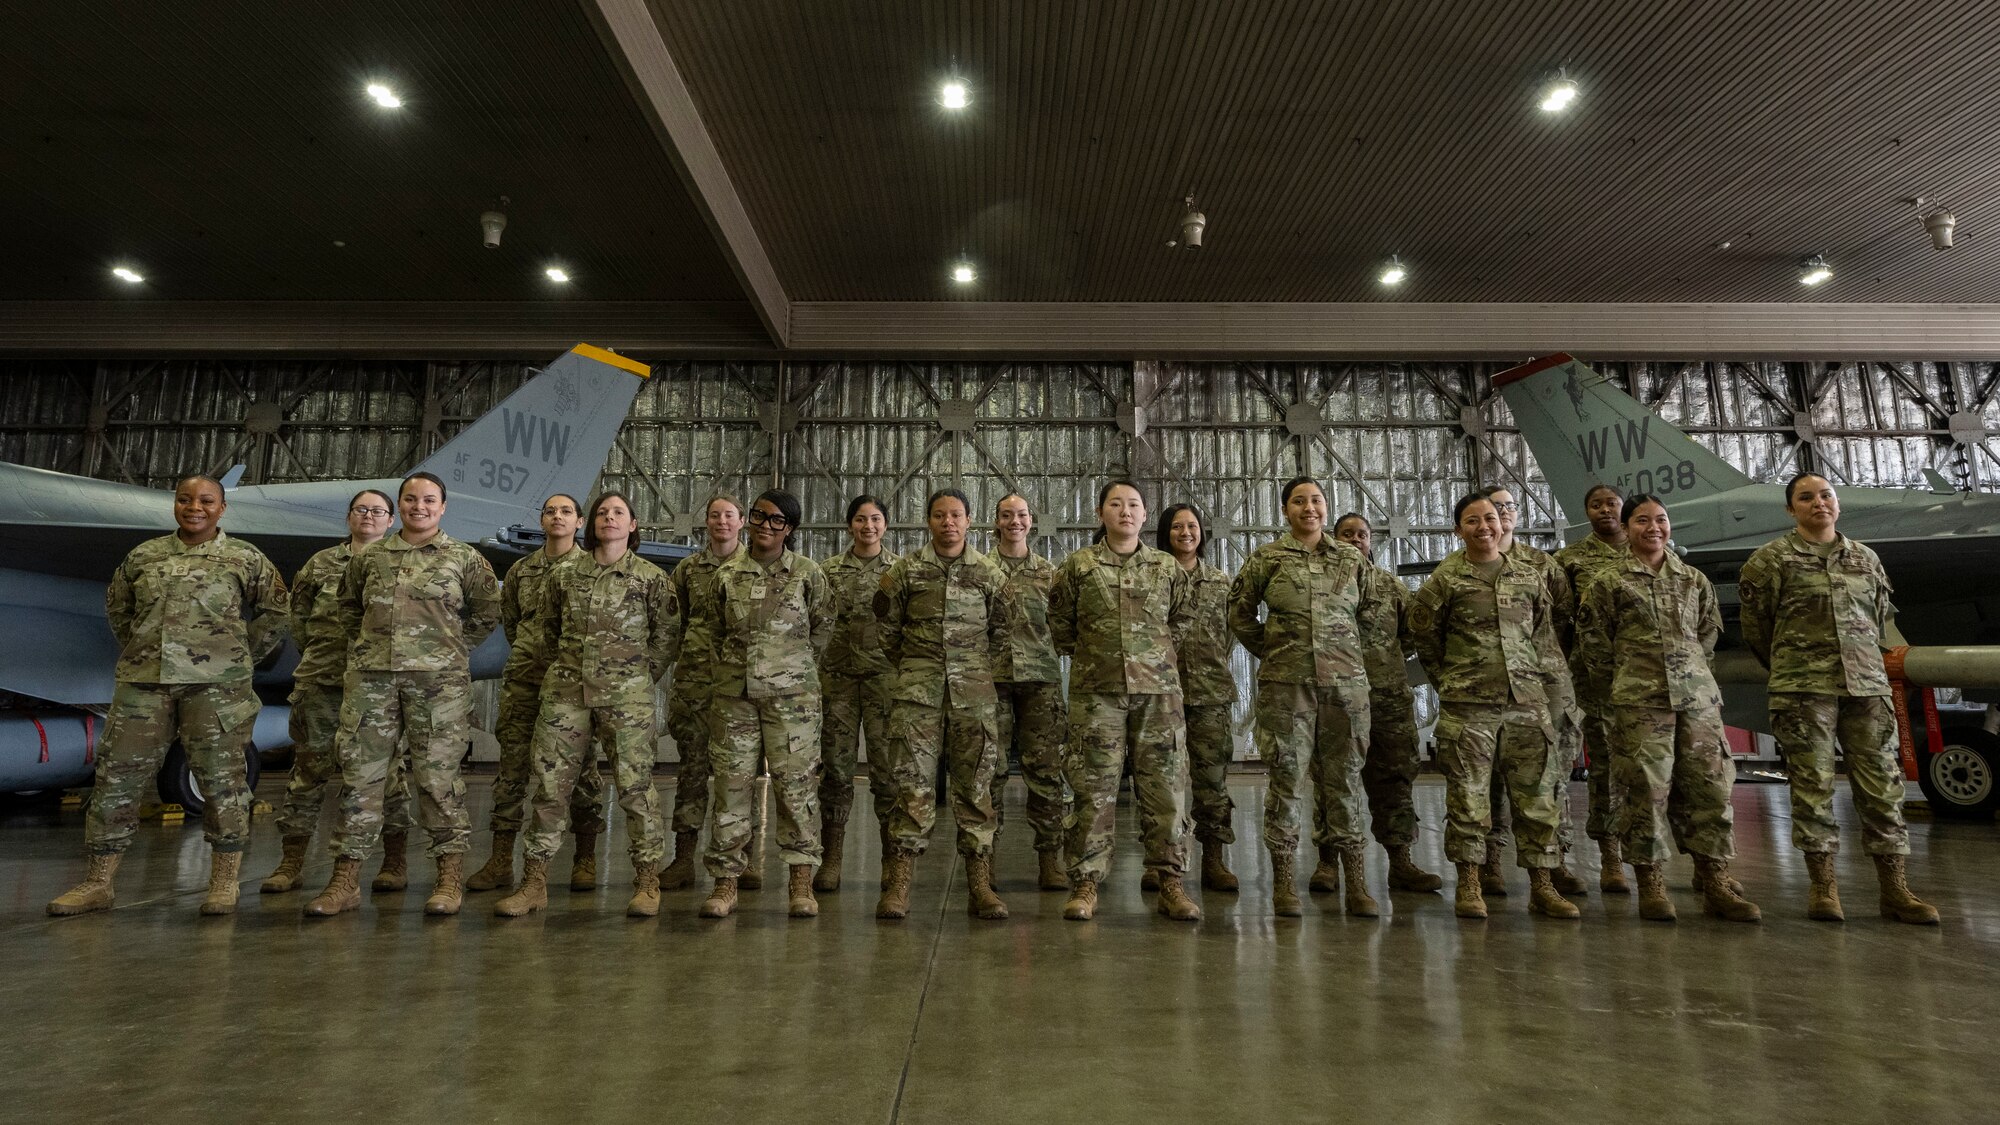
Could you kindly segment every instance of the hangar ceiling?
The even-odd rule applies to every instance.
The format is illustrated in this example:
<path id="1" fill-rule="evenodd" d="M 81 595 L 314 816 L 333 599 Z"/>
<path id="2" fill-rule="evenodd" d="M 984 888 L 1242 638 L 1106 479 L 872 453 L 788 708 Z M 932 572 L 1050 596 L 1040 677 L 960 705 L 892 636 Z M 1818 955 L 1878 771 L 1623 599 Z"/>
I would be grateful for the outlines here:
<path id="1" fill-rule="evenodd" d="M 2000 238 L 1987 237 L 1986 189 L 1996 181 L 2000 27 L 1974 2 L 1895 7 L 1857 0 L 1414 3 L 741 0 L 150 5 L 14 5 L 0 20 L 5 85 L 0 184 L 13 267 L 0 278 L 0 351 L 268 347 L 392 353 L 426 340 L 504 339 L 503 350 L 542 354 L 542 339 L 609 333 L 711 353 L 971 348 L 989 351 L 1200 350 L 1172 325 L 1237 325 L 1228 350 L 1372 354 L 1465 327 L 1469 352 L 1520 354 L 1501 327 L 1519 321 L 1577 347 L 1569 328 L 1623 317 L 1669 324 L 1660 348 L 1718 339 L 1716 325 L 1900 323 L 1911 341 L 1934 340 L 1939 306 L 1958 306 L 1941 347 L 1999 340 Z M 1938 197 L 1961 216 L 1958 248 L 1934 252 L 1905 196 Z M 1203 250 L 1167 248 L 1189 190 L 1210 221 Z M 1562 66 L 1583 94 L 1560 118 L 1536 110 L 1537 90 Z M 509 225 L 499 251 L 480 246 L 476 216 L 506 194 Z M 1824 253 L 1837 277 L 1816 290 L 1797 284 L 1799 259 Z M 954 115 L 935 102 L 944 77 L 966 81 L 973 104 Z M 394 84 L 409 105 L 382 112 L 360 93 L 374 79 Z M 1373 280 L 1390 252 L 1412 271 L 1394 291 Z M 977 282 L 955 286 L 947 271 L 961 257 L 977 265 Z M 138 261 L 148 281 L 127 287 L 108 268 Z M 540 273 L 554 261 L 575 278 L 555 288 Z"/>

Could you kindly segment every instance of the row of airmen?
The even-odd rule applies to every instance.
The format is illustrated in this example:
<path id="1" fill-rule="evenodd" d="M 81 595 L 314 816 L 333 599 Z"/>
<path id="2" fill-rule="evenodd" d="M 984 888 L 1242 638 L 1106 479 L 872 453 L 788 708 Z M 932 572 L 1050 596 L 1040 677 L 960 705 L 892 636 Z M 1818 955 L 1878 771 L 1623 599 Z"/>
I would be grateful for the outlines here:
<path id="1" fill-rule="evenodd" d="M 1130 759 L 1150 889 L 1170 919 L 1202 916 L 1185 889 L 1190 834 L 1203 845 L 1202 885 L 1229 893 L 1231 649 L 1239 641 L 1257 658 L 1256 741 L 1270 774 L 1262 841 L 1273 857 L 1273 912 L 1302 914 L 1293 868 L 1303 788 L 1313 788 L 1314 890 L 1340 893 L 1349 914 L 1376 915 L 1363 875 L 1367 831 L 1389 851 L 1389 887 L 1422 894 L 1443 886 L 1412 859 L 1417 736 L 1403 656 L 1415 653 L 1441 696 L 1437 757 L 1447 778 L 1446 856 L 1457 865 L 1456 913 L 1477 919 L 1505 888 L 1499 861 L 1510 826 L 1536 914 L 1576 918 L 1566 779 L 1585 742 L 1597 751 L 1586 831 L 1602 848 L 1602 890 L 1629 893 L 1622 864 L 1634 865 L 1643 918 L 1674 918 L 1662 870 L 1675 849 L 1692 856 L 1705 911 L 1739 921 L 1760 917 L 1731 873 L 1730 767 L 1709 662 L 1721 621 L 1708 581 L 1671 554 L 1665 504 L 1600 486 L 1586 498 L 1594 533 L 1553 557 L 1512 541 L 1517 505 L 1502 488 L 1467 495 L 1453 513 L 1462 544 L 1415 594 L 1370 561 L 1367 520 L 1350 513 L 1328 530 L 1324 491 L 1303 477 L 1281 490 L 1288 532 L 1254 553 L 1234 579 L 1201 560 L 1207 532 L 1191 504 L 1168 508 L 1148 549 L 1140 490 L 1116 480 L 1099 493 L 1099 540 L 1057 566 L 1027 549 L 1034 515 L 1019 495 L 999 502 L 991 556 L 968 546 L 969 501 L 947 488 L 928 500 L 929 544 L 902 559 L 883 549 L 884 505 L 864 495 L 848 506 L 851 549 L 819 565 L 790 549 L 802 512 L 789 492 L 708 503 L 706 547 L 667 574 L 633 553 L 637 524 L 624 496 L 550 497 L 541 515 L 548 542 L 498 581 L 481 555 L 440 532 L 445 485 L 419 473 L 401 484 L 402 529 L 388 536 L 394 502 L 370 490 L 350 504 L 350 540 L 314 556 L 292 584 L 289 618 L 302 653 L 292 703 L 298 760 L 279 819 L 284 856 L 263 890 L 295 890 L 324 797 L 340 782 L 333 878 L 306 913 L 328 916 L 359 906 L 359 863 L 381 841 L 380 891 L 405 887 L 407 834 L 421 823 L 439 870 L 428 913 L 456 914 L 466 890 L 508 888 L 495 912 L 517 917 L 547 905 L 548 867 L 568 830 L 576 837 L 571 887 L 593 887 L 602 802 L 595 745 L 610 757 L 635 871 L 631 915 L 657 914 L 660 891 L 691 883 L 701 827 L 708 828 L 706 917 L 726 917 L 759 876 L 749 861 L 753 782 L 761 758 L 771 774 L 791 914 L 817 914 L 816 893 L 836 892 L 862 731 L 884 855 L 878 917 L 906 916 L 912 865 L 933 832 L 939 762 L 944 762 L 973 915 L 1006 918 L 991 875 L 1005 761 L 1018 749 L 1043 890 L 1069 890 L 1066 918 L 1089 919 L 1109 867 L 1116 793 Z M 287 588 L 256 548 L 220 533 L 223 487 L 203 476 L 176 487 L 177 532 L 135 548 L 108 585 L 107 611 L 123 651 L 87 826 L 88 877 L 48 907 L 61 915 L 109 907 L 117 858 L 132 836 L 139 787 L 177 735 L 210 798 L 203 825 L 215 857 L 204 914 L 234 910 L 249 802 L 237 758 L 257 709 L 249 672 L 282 639 Z M 1794 835 L 1811 872 L 1810 916 L 1839 919 L 1831 796 L 1834 741 L 1844 743 L 1886 917 L 1935 922 L 1903 879 L 1908 846 L 1879 646 L 1891 591 L 1873 552 L 1837 533 L 1838 501 L 1825 479 L 1804 474 L 1785 491 L 1798 528 L 1754 555 L 1743 576 L 1745 640 L 1770 667 L 1774 730 L 1792 774 Z M 459 767 L 470 713 L 467 653 L 501 624 L 512 645 L 500 699 L 491 860 L 466 880 L 461 864 L 471 840 Z M 678 659 L 667 721 L 683 759 L 670 815 L 653 789 L 654 685 Z M 526 867 L 516 888 L 513 846 L 525 834 Z M 1058 656 L 1072 660 L 1065 703 Z"/>

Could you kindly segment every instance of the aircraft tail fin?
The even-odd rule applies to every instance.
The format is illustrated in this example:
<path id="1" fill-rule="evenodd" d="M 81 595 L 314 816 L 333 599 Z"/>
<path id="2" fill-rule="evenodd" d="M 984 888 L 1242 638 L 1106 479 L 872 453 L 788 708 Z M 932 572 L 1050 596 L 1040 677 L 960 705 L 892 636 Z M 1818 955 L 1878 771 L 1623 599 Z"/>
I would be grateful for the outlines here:
<path id="1" fill-rule="evenodd" d="M 1585 494 L 1597 484 L 1611 484 L 1626 492 L 1655 493 L 1670 503 L 1711 495 L 1752 483 L 1746 475 L 1565 352 L 1543 357 L 1495 375 L 1492 382 L 1508 405 L 1536 461 L 1571 523 L 1586 522 L 1582 507 Z"/>
<path id="2" fill-rule="evenodd" d="M 516 390 L 492 410 L 478 418 L 415 468 L 445 480 L 452 501 L 465 496 L 534 507 L 552 493 L 567 493 L 585 502 L 650 367 L 600 348 L 580 343 Z"/>

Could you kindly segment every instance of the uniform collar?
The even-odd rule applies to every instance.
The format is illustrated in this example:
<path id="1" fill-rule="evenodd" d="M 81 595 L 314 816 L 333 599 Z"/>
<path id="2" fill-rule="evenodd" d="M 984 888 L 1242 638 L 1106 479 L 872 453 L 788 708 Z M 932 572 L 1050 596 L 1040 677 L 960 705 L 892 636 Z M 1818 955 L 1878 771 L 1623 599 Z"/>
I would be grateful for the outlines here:
<path id="1" fill-rule="evenodd" d="M 932 543 L 927 542 L 917 553 L 917 558 L 927 564 L 941 568 L 945 568 L 970 562 L 975 562 L 981 558 L 980 553 L 968 543 L 958 557 L 947 560 L 937 554 Z"/>
<path id="2" fill-rule="evenodd" d="M 229 538 L 226 532 L 218 528 L 215 536 L 202 544 L 191 545 L 180 539 L 177 531 L 166 536 L 174 543 L 177 553 L 209 553 L 222 547 Z"/>
<path id="3" fill-rule="evenodd" d="M 441 531 L 421 545 L 412 545 L 400 535 L 400 532 L 385 537 L 377 546 L 387 550 L 427 550 L 449 546 L 454 542 L 447 534 Z"/>
<path id="4" fill-rule="evenodd" d="M 1323 532 L 1317 546 L 1309 548 L 1288 529 L 1276 542 L 1280 548 L 1307 554 L 1335 554 L 1341 544 L 1330 535 Z"/>
<path id="5" fill-rule="evenodd" d="M 1817 545 L 1804 539 L 1803 534 L 1796 527 L 1785 535 L 1792 550 L 1801 554 L 1818 555 Z M 1852 540 L 1837 531 L 1835 540 L 1830 544 L 1834 553 L 1840 553 L 1849 549 Z"/>

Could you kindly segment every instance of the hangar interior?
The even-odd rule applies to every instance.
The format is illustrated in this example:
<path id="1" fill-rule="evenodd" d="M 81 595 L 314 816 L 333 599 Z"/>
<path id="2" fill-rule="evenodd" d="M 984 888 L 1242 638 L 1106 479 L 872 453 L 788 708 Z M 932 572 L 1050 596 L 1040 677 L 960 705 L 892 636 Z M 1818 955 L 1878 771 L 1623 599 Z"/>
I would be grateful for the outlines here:
<path id="1" fill-rule="evenodd" d="M 1100 483 L 1130 476 L 1155 508 L 1186 499 L 1206 510 L 1225 571 L 1284 528 L 1276 487 L 1294 474 L 1323 480 L 1331 510 L 1369 515 L 1385 565 L 1431 563 L 1452 550 L 1451 505 L 1478 483 L 1519 491 L 1525 539 L 1551 549 L 1581 517 L 1544 479 L 1491 377 L 1528 357 L 1566 349 L 1759 483 L 1811 468 L 1842 488 L 2000 489 L 2000 239 L 1987 239 L 2000 28 L 1976 3 L 1491 3 L 813 1 L 150 6 L 81 1 L 0 15 L 0 65 L 22 80 L 0 108 L 0 187 L 16 269 L 0 272 L 0 461 L 151 488 L 241 465 L 244 484 L 397 477 L 581 340 L 652 365 L 598 480 L 630 497 L 648 538 L 697 544 L 705 498 L 784 485 L 804 500 L 806 554 L 840 551 L 848 497 L 884 496 L 894 551 L 924 542 L 923 496 L 947 483 L 969 492 L 977 529 L 1007 491 L 1032 501 L 1038 552 L 1057 560 L 1089 541 Z M 196 818 L 145 822 L 111 911 L 78 921 L 44 918 L 40 905 L 74 878 L 84 817 L 72 806 L 11 795 L 0 809 L 0 996 L 36 1052 L 10 1067 L 0 1117 L 67 1120 L 223 1106 L 296 1120 L 793 1119 L 983 1122 L 1020 1119 L 1695 1120 L 1991 1120 L 1990 1048 L 2000 1030 L 2000 838 L 1992 824 L 1912 818 L 1912 874 L 1945 921 L 1923 932 L 1877 920 L 1852 803 L 1840 797 L 1848 923 L 1809 923 L 1784 785 L 1737 785 L 1737 872 L 1766 910 L 1754 929 L 1695 916 L 1661 927 L 1593 887 L 1569 928 L 1524 913 L 1520 881 L 1481 928 L 1453 919 L 1448 895 L 1382 894 L 1382 920 L 1348 918 L 1324 895 L 1297 922 L 1270 917 L 1271 861 L 1258 842 L 1265 781 L 1249 733 L 1254 664 L 1237 650 L 1236 896 L 1203 892 L 1199 927 L 1172 928 L 1140 893 L 1137 812 L 1122 802 L 1113 875 L 1097 922 L 1064 923 L 1061 896 L 1035 892 L 1020 783 L 1010 787 L 997 873 L 1015 917 L 997 927 L 967 918 L 946 815 L 917 870 L 916 913 L 894 926 L 871 916 L 881 853 L 859 796 L 843 889 L 804 925 L 767 889 L 720 925 L 694 917 L 702 888 L 670 892 L 656 924 L 623 918 L 625 834 L 613 810 L 597 888 L 510 923 L 475 894 L 458 920 L 425 919 L 418 884 L 326 925 L 301 921 L 297 896 L 247 896 L 233 919 L 194 918 L 209 861 Z M 1419 861 L 1441 869 L 1444 786 L 1418 783 Z M 278 846 L 260 819 L 244 878 L 270 870 Z M 469 803 L 482 855 L 491 786 L 474 771 Z M 1564 80 L 1580 93 L 1565 114 L 1535 104 Z M 755 846 L 776 865 L 768 797 Z M 1948 252 L 1926 221 L 1963 221 Z"/>

